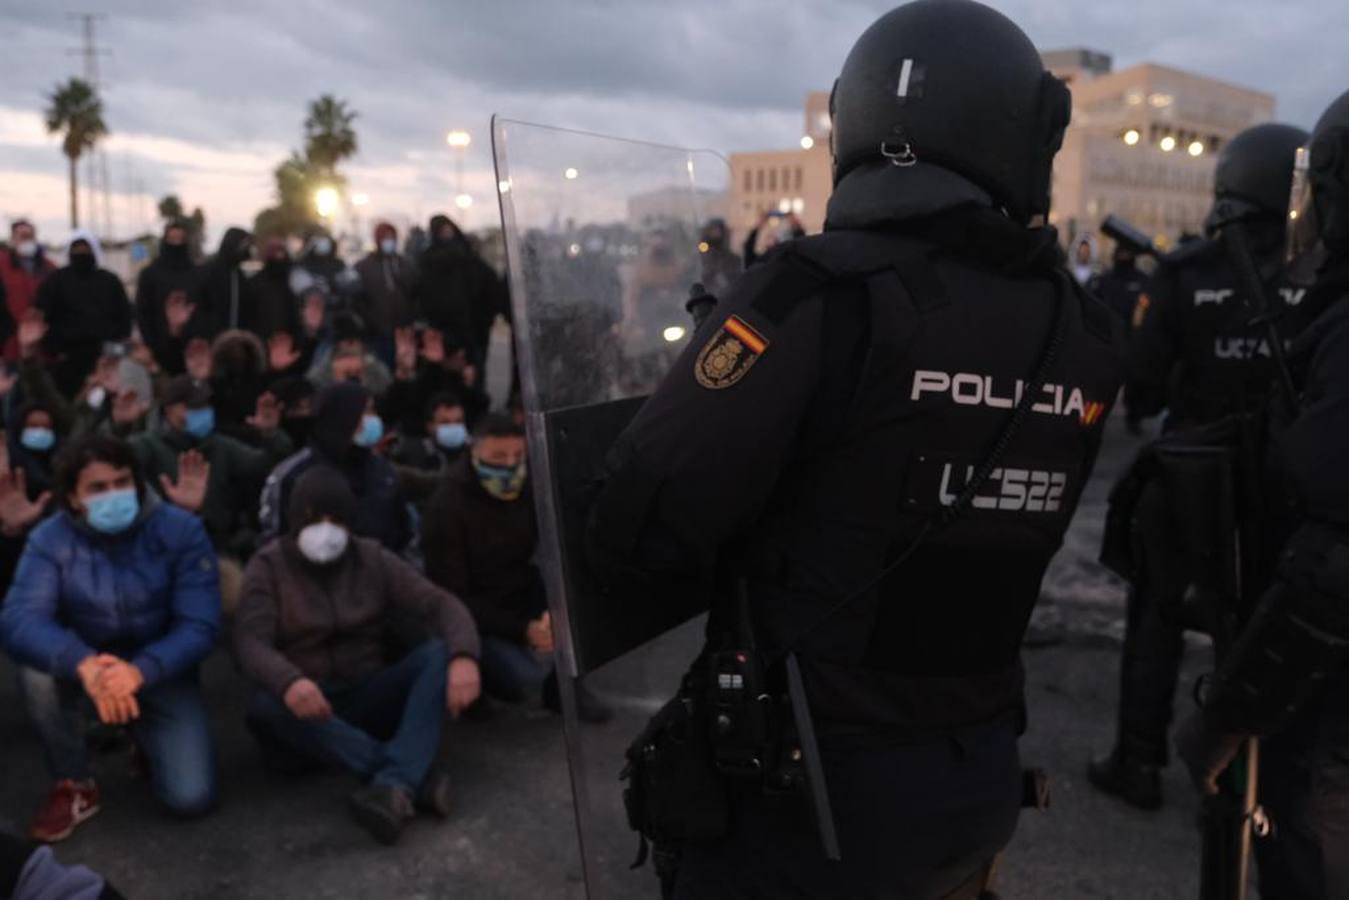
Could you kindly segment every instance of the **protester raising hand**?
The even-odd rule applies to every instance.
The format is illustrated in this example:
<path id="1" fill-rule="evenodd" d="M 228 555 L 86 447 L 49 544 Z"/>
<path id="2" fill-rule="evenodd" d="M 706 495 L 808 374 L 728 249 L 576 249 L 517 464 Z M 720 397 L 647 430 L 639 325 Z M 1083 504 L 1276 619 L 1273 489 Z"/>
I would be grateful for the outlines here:
<path id="1" fill-rule="evenodd" d="M 160 484 L 166 498 L 176 505 L 197 514 L 201 509 L 205 501 L 210 472 L 210 465 L 198 450 L 193 449 L 180 454 L 178 461 L 178 476 L 175 482 L 166 475 L 160 475 Z"/>

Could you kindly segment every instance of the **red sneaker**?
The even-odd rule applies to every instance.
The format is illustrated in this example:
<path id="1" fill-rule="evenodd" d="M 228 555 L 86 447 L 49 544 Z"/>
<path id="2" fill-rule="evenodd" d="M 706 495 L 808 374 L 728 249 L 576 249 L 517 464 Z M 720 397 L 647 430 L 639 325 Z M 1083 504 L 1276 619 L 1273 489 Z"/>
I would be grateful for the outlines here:
<path id="1" fill-rule="evenodd" d="M 29 836 L 37 842 L 52 843 L 63 840 L 71 835 L 77 826 L 94 816 L 100 809 L 98 788 L 92 779 L 82 782 L 64 779 L 54 785 L 45 803 L 36 815 L 30 827 Z"/>

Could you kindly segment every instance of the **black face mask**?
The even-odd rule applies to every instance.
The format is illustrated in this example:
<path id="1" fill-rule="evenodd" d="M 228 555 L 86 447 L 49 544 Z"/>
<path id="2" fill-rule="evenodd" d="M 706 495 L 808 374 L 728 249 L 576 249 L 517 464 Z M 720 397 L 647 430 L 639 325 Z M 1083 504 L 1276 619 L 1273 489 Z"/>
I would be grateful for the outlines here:
<path id="1" fill-rule="evenodd" d="M 162 245 L 161 255 L 166 261 L 175 262 L 184 262 L 188 260 L 188 247 L 184 244 L 166 244 Z"/>
<path id="2" fill-rule="evenodd" d="M 69 259 L 70 267 L 75 271 L 81 273 L 88 273 L 94 271 L 95 267 L 95 257 L 90 253 L 77 253 L 71 255 Z"/>
<path id="3" fill-rule="evenodd" d="M 264 264 L 264 269 L 269 275 L 280 276 L 287 274 L 290 268 L 290 260 L 283 258 L 278 259 L 267 259 Z"/>

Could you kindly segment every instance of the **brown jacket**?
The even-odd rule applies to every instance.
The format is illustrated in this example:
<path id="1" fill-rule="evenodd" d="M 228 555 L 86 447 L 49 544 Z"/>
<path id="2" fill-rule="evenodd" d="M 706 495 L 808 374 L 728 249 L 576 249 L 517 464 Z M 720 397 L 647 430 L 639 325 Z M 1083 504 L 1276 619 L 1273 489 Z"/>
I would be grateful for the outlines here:
<path id="1" fill-rule="evenodd" d="M 385 633 L 394 608 L 428 618 L 435 615 L 451 656 L 479 657 L 480 644 L 474 619 L 458 598 L 433 584 L 375 540 L 352 536 L 345 556 L 330 569 L 317 569 L 305 561 L 290 537 L 274 540 L 251 558 L 246 569 L 234 633 L 235 649 L 244 674 L 280 696 L 298 678 L 355 680 L 384 668 Z"/>

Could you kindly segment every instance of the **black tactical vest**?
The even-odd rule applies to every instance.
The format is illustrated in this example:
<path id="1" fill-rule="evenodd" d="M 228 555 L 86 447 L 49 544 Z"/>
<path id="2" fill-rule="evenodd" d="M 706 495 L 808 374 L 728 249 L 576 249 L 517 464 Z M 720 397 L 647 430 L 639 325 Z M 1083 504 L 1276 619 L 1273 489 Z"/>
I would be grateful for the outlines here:
<path id="1" fill-rule="evenodd" d="M 1017 712 L 1023 702 L 1019 647 L 1047 565 L 1057 551 L 1091 469 L 1124 368 L 1115 317 L 1058 269 L 1010 274 L 911 237 L 832 230 L 798 242 L 764 264 L 779 267 L 752 306 L 770 320 L 787 316 L 803 284 L 822 284 L 826 370 L 792 464 L 749 544 L 751 599 L 756 628 L 770 651 L 799 650 L 815 714 L 827 733 L 904 738 L 939 732 Z M 1056 293 L 1062 302 L 1064 338 L 1044 388 L 1001 460 L 963 515 L 925 539 L 910 558 L 872 587 L 867 587 L 960 492 L 1003 429 L 1055 329 Z"/>

